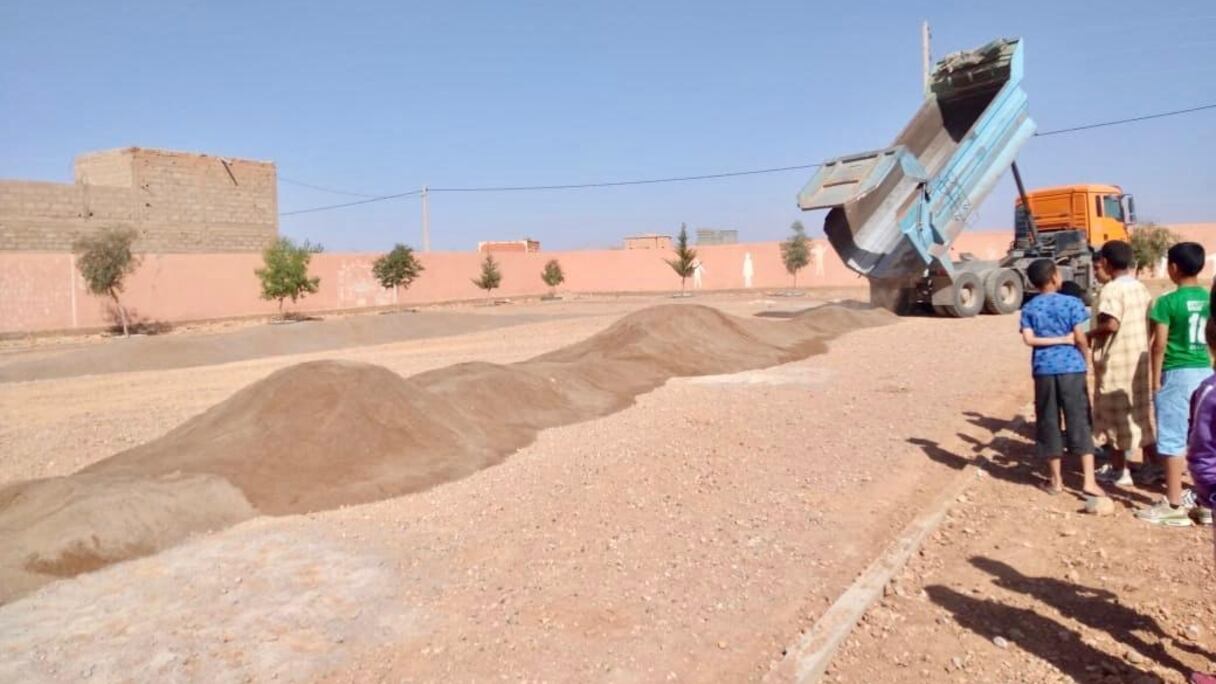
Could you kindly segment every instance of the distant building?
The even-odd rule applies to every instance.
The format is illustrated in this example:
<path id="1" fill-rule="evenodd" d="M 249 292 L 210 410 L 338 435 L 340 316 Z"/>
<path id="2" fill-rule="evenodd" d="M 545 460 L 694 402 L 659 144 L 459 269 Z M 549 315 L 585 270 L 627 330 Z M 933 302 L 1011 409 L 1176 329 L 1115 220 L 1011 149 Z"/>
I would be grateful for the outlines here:
<path id="1" fill-rule="evenodd" d="M 696 241 L 698 245 L 717 245 L 736 244 L 738 241 L 738 230 L 716 229 L 697 229 L 696 234 Z"/>
<path id="2" fill-rule="evenodd" d="M 139 234 L 134 250 L 147 253 L 190 253 L 259 252 L 278 238 L 277 174 L 274 163 L 194 153 L 131 147 L 82 154 L 75 159 L 74 183 L 0 180 L 0 251 L 41 252 L 70 252 L 77 238 L 99 234 L 105 228 L 133 229 Z"/>
<path id="3" fill-rule="evenodd" d="M 531 239 L 524 239 L 513 241 L 487 241 L 479 242 L 477 250 L 480 253 L 499 253 L 503 252 L 522 253 L 534 253 L 540 251 L 540 245 L 539 241 Z"/>
<path id="4" fill-rule="evenodd" d="M 668 250 L 672 248 L 672 239 L 670 235 L 648 234 L 625 236 L 624 243 L 625 249 L 630 250 L 638 249 L 661 250 Z"/>

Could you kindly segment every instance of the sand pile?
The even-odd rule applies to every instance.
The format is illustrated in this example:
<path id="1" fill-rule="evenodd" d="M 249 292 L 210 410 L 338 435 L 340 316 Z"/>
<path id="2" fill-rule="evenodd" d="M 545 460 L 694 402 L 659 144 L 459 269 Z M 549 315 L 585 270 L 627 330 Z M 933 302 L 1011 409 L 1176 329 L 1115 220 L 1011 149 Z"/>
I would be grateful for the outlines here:
<path id="1" fill-rule="evenodd" d="M 99 462 L 69 477 L 16 484 L 0 494 L 0 602 L 10 600 L 45 582 L 165 548 L 193 534 L 225 527 L 256 515 L 302 513 L 398 496 L 468 475 L 497 462 L 532 441 L 541 429 L 598 417 L 628 406 L 636 396 L 678 376 L 730 373 L 784 363 L 824 351 L 828 339 L 846 331 L 891 322 L 887 312 L 829 305 L 781 322 L 739 319 L 704 306 L 667 305 L 636 312 L 580 343 L 516 364 L 466 363 L 403 378 L 380 366 L 340 361 L 309 362 L 279 370 L 155 440 Z"/>
<path id="2" fill-rule="evenodd" d="M 0 489 L 0 603 L 28 592 L 56 578 L 88 572 L 122 560 L 145 555 L 174 544 L 191 535 L 222 529 L 258 514 L 238 489 L 224 479 L 210 475 L 186 474 L 136 478 L 93 475 L 81 472 L 69 477 L 39 480 Z"/>

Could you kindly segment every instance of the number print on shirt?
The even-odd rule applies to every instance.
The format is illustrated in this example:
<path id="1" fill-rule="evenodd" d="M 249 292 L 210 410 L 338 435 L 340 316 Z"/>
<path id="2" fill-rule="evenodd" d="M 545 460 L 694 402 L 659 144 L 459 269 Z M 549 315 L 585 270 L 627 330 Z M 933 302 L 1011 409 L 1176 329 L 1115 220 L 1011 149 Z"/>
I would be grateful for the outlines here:
<path id="1" fill-rule="evenodd" d="M 1189 317 L 1189 340 L 1191 345 L 1196 346 L 1205 346 L 1206 342 L 1204 334 L 1207 319 L 1198 313 L 1192 313 Z"/>

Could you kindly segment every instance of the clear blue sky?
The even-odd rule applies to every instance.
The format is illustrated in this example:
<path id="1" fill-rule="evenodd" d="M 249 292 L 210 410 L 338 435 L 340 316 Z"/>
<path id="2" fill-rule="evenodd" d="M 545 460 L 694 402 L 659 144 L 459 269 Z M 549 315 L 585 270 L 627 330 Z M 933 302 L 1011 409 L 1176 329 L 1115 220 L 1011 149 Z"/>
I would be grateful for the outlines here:
<path id="1" fill-rule="evenodd" d="M 0 177 L 68 181 L 74 154 L 130 144 L 274 160 L 282 177 L 377 195 L 430 186 L 566 183 L 707 173 L 812 162 L 887 145 L 920 103 L 919 22 L 932 22 L 935 56 L 1006 35 L 1026 39 L 1026 86 L 1041 130 L 1216 102 L 1216 5 L 1209 0 L 1091 3 L 1033 0 L 1018 2 L 498 2 L 41 2 L 13 0 L 0 6 Z M 745 240 L 780 238 L 800 215 L 793 199 L 811 172 L 798 171 L 748 178 L 628 188 L 518 194 L 432 195 L 433 247 L 468 250 L 479 240 L 533 236 L 550 249 L 617 245 L 624 234 L 701 227 L 736 228 Z M 1216 111 L 1031 141 L 1020 160 L 1030 186 L 1078 182 L 1115 182 L 1136 195 L 1140 215 L 1162 221 L 1216 221 Z M 382 249 L 400 240 L 418 244 L 418 200 L 404 199 L 345 210 L 283 218 L 282 232 L 322 242 L 328 249 Z M 1007 177 L 979 212 L 976 228 L 1008 226 L 1013 189 Z M 280 183 L 281 211 L 353 199 Z M 805 216 L 809 229 L 819 232 L 820 216 Z"/>

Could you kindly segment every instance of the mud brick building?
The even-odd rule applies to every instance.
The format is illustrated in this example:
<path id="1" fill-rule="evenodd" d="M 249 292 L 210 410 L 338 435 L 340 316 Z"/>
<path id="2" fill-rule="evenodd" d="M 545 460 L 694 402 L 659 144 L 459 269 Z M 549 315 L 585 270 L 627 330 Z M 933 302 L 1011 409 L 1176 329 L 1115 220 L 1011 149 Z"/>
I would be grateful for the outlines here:
<path id="1" fill-rule="evenodd" d="M 132 227 L 140 233 L 137 251 L 163 254 L 197 252 L 219 253 L 259 251 L 278 234 L 276 172 L 274 163 L 188 153 L 131 147 L 79 155 L 75 161 L 75 182 L 70 184 L 19 180 L 0 180 L 0 251 L 35 252 L 68 252 L 77 237 L 109 227 Z"/>

